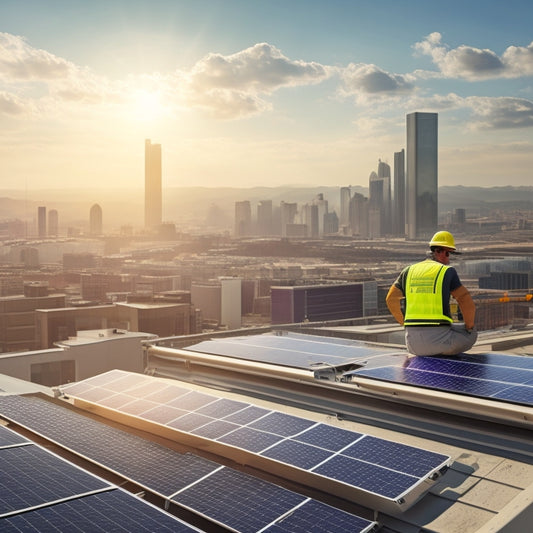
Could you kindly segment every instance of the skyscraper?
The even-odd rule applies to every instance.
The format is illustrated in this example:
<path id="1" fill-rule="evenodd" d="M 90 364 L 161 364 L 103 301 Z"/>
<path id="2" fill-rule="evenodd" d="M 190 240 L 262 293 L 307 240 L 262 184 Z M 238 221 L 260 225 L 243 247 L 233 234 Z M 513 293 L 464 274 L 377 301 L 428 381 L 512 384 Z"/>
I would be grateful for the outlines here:
<path id="1" fill-rule="evenodd" d="M 46 237 L 47 233 L 46 228 L 47 228 L 46 219 L 46 207 L 44 206 L 39 206 L 38 209 L 38 235 L 41 239 L 42 238 Z"/>
<path id="2" fill-rule="evenodd" d="M 151 144 L 151 139 L 145 139 L 145 228 L 150 229 L 157 228 L 162 222 L 162 177 L 161 144 Z"/>
<path id="3" fill-rule="evenodd" d="M 340 222 L 339 220 L 340 225 L 344 227 L 348 227 L 350 222 L 349 211 L 350 207 L 351 193 L 351 187 L 341 187 L 340 190 Z"/>
<path id="4" fill-rule="evenodd" d="M 272 200 L 263 200 L 258 203 L 257 209 L 257 232 L 260 236 L 273 235 L 273 211 Z"/>
<path id="5" fill-rule="evenodd" d="M 48 214 L 48 235 L 54 237 L 58 235 L 58 211 L 54 209 L 51 209 Z"/>
<path id="6" fill-rule="evenodd" d="M 90 222 L 90 235 L 101 235 L 103 227 L 102 221 L 103 222 L 102 208 L 98 204 L 94 204 L 90 209 L 89 224 Z"/>
<path id="7" fill-rule="evenodd" d="M 403 148 L 400 152 L 394 152 L 394 190 L 393 213 L 393 234 L 402 236 L 405 235 L 405 152 Z"/>
<path id="8" fill-rule="evenodd" d="M 406 215 L 407 229 L 407 238 L 412 239 L 427 239 L 436 231 L 438 223 L 438 113 L 430 113 L 416 112 L 407 115 L 406 119 L 407 147 Z"/>
<path id="9" fill-rule="evenodd" d="M 250 202 L 246 200 L 247 201 L 239 201 L 235 202 L 235 236 L 238 237 L 243 236 L 247 236 L 251 235 L 252 231 L 251 208 Z"/>

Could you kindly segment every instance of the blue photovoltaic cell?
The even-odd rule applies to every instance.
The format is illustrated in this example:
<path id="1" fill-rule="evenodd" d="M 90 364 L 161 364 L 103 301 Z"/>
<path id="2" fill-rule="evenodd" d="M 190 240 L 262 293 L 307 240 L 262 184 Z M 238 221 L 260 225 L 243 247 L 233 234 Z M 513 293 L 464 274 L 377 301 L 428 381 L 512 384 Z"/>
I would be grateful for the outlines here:
<path id="1" fill-rule="evenodd" d="M 316 422 L 299 417 L 279 412 L 271 412 L 271 413 L 248 425 L 248 427 L 274 434 L 288 437 L 293 436 L 303 431 L 316 424 Z"/>
<path id="2" fill-rule="evenodd" d="M 35 445 L 26 445 L 17 447 L 6 448 L 0 449 L 0 461 L 2 465 L 2 472 L 0 478 L 0 515 L 21 510 L 86 493 L 100 490 L 110 487 L 108 483 L 99 479 Z"/>
<path id="3" fill-rule="evenodd" d="M 447 359 L 424 357 L 414 357 L 409 359 L 407 368 L 414 370 L 419 370 L 453 375 L 461 377 L 471 378 L 519 384 L 523 384 L 533 382 L 533 371 L 516 368 L 505 367 Z"/>
<path id="4" fill-rule="evenodd" d="M 418 478 L 400 472 L 396 472 L 388 469 L 344 456 L 338 455 L 333 457 L 326 462 L 314 469 L 313 472 L 362 489 L 373 493 L 382 495 L 395 500 L 411 488 L 413 484 L 417 482 Z"/>
<path id="5" fill-rule="evenodd" d="M 147 533 L 156 531 L 163 533 L 183 533 L 200 531 L 163 511 L 119 489 L 114 489 L 30 511 L 0 519 L 0 528 L 3 533 L 49 533 L 70 533 L 74 532 L 87 533 L 107 533 L 114 531 Z"/>
<path id="6" fill-rule="evenodd" d="M 213 421 L 214 419 L 210 417 L 205 416 L 194 413 L 189 413 L 182 416 L 167 424 L 167 426 L 182 431 L 187 432 L 191 432 L 200 427 Z"/>
<path id="7" fill-rule="evenodd" d="M 29 440 L 16 433 L 1 425 L 0 426 L 0 448 L 8 446 L 19 445 L 25 443 L 30 443 Z"/>
<path id="8" fill-rule="evenodd" d="M 362 434 L 336 427 L 323 424 L 318 424 L 318 425 L 310 428 L 306 431 L 292 438 L 295 440 L 310 444 L 335 452 L 340 450 L 346 447 L 362 437 Z"/>
<path id="9" fill-rule="evenodd" d="M 318 465 L 331 456 L 331 452 L 317 447 L 292 440 L 284 440 L 261 453 L 261 455 L 284 463 L 292 465 L 305 470 L 308 470 Z"/>
<path id="10" fill-rule="evenodd" d="M 202 393 L 195 391 L 189 391 L 188 393 L 167 403 L 169 405 L 184 410 L 193 411 L 210 403 L 218 399 L 214 396 Z"/>
<path id="11" fill-rule="evenodd" d="M 524 387 L 526 386 L 514 386 L 506 388 L 499 391 L 491 397 L 500 399 L 528 405 L 533 405 L 533 386 Z"/>
<path id="12" fill-rule="evenodd" d="M 195 509 L 198 512 L 215 520 L 219 523 L 240 532 L 246 533 L 260 530 L 305 500 L 306 497 L 244 473 L 226 468 L 223 468 L 174 496 L 172 500 L 183 506 Z"/>
<path id="13" fill-rule="evenodd" d="M 239 428 L 240 426 L 221 420 L 215 420 L 211 422 L 192 431 L 193 434 L 204 437 L 209 439 L 214 440 L 227 434 L 234 430 Z"/>
<path id="14" fill-rule="evenodd" d="M 268 334 L 216 339 L 201 342 L 185 349 L 192 351 L 239 358 L 305 369 L 311 369 L 319 364 L 340 365 L 356 360 L 382 354 L 393 353 L 392 349 L 378 348 L 360 341 L 291 333 L 280 335 L 270 333 Z"/>
<path id="15" fill-rule="evenodd" d="M 258 453 L 264 450 L 273 444 L 282 440 L 281 436 L 265 432 L 252 429 L 248 427 L 242 427 L 216 440 L 219 442 L 237 447 L 254 453 Z"/>
<path id="16" fill-rule="evenodd" d="M 133 399 L 132 401 L 122 406 L 121 406 L 120 410 L 126 413 L 139 416 L 143 413 L 152 409 L 158 406 L 158 404 L 154 402 L 149 401 L 140 399 Z"/>
<path id="17" fill-rule="evenodd" d="M 184 395 L 190 391 L 180 387 L 170 385 L 162 387 L 157 391 L 147 395 L 145 399 L 156 402 L 161 403 L 166 403 L 176 399 Z"/>
<path id="18" fill-rule="evenodd" d="M 166 405 L 157 405 L 157 406 L 142 413 L 142 417 L 147 420 L 150 420 L 164 425 L 188 413 L 187 411 L 182 410 Z"/>
<path id="19" fill-rule="evenodd" d="M 224 417 L 225 420 L 231 422 L 242 425 L 246 425 L 266 415 L 271 411 L 257 406 L 249 405 L 248 407 L 231 415 Z"/>
<path id="20" fill-rule="evenodd" d="M 341 452 L 341 454 L 364 461 L 395 470 L 418 477 L 424 477 L 433 471 L 436 464 L 440 464 L 446 462 L 447 456 L 433 452 L 410 446 L 365 435 L 364 437 Z"/>
<path id="21" fill-rule="evenodd" d="M 376 526 L 376 522 L 370 521 L 315 500 L 309 500 L 298 507 L 285 517 L 269 527 L 264 531 L 270 533 L 364 533 L 372 531 Z"/>
<path id="22" fill-rule="evenodd" d="M 500 397 L 508 387 L 509 388 L 511 384 L 450 375 L 398 367 L 384 367 L 372 369 L 360 369 L 349 374 L 353 375 L 364 376 L 383 380 L 425 387 L 428 388 L 460 393 L 467 395 L 478 396 L 486 398 L 493 398 L 507 399 Z M 524 403 L 530 403 L 531 393 L 532 386 L 524 385 L 522 386 L 515 386 L 515 395 L 526 400 Z"/>
<path id="23" fill-rule="evenodd" d="M 234 413 L 243 409 L 249 405 L 245 403 L 240 401 L 221 398 L 198 409 L 196 412 L 200 414 L 217 418 L 223 418 Z"/>
<path id="24" fill-rule="evenodd" d="M 359 376 L 447 391 L 490 399 L 493 398 L 533 406 L 533 358 L 492 353 L 483 354 L 460 354 L 452 358 L 442 357 L 405 357 L 396 361 L 386 360 L 386 356 L 375 358 L 364 367 L 345 373 L 345 377 Z"/>

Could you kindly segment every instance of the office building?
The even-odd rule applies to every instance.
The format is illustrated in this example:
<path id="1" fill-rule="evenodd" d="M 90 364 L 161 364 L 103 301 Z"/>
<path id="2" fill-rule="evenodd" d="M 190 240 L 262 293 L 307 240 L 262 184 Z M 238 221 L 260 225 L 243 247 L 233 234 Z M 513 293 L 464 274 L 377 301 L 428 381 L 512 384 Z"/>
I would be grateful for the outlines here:
<path id="1" fill-rule="evenodd" d="M 349 215 L 351 195 L 351 187 L 340 187 L 340 218 L 339 223 L 341 227 L 348 227 L 350 219 Z"/>
<path id="2" fill-rule="evenodd" d="M 236 237 L 250 236 L 252 232 L 251 206 L 249 201 L 236 201 L 235 204 L 235 228 L 234 232 Z"/>
<path id="3" fill-rule="evenodd" d="M 281 237 L 287 237 L 287 225 L 295 223 L 295 219 L 297 212 L 297 203 L 289 203 L 282 201 L 280 203 Z"/>
<path id="4" fill-rule="evenodd" d="M 103 219 L 102 208 L 98 204 L 94 204 L 90 209 L 89 223 L 90 225 L 90 234 L 95 236 L 102 235 L 103 223 Z"/>
<path id="5" fill-rule="evenodd" d="M 328 212 L 328 201 L 324 199 L 323 193 L 319 193 L 313 200 L 313 204 L 318 207 L 318 233 L 319 237 L 322 237 L 324 233 L 324 217 Z"/>
<path id="6" fill-rule="evenodd" d="M 45 238 L 47 234 L 46 215 L 46 207 L 44 206 L 39 206 L 38 209 L 38 219 L 37 223 L 38 235 L 39 238 Z"/>
<path id="7" fill-rule="evenodd" d="M 145 229 L 156 229 L 162 222 L 162 167 L 161 144 L 151 144 L 151 139 L 145 139 Z"/>
<path id="8" fill-rule="evenodd" d="M 268 236 L 273 234 L 273 211 L 272 200 L 264 200 L 260 201 L 257 207 L 257 234 L 260 236 Z"/>
<path id="9" fill-rule="evenodd" d="M 407 165 L 406 196 L 406 208 L 407 238 L 412 239 L 426 239 L 431 237 L 437 229 L 438 223 L 438 113 L 430 113 L 416 112 L 407 115 L 406 120 L 407 138 L 406 161 Z"/>
<path id="10" fill-rule="evenodd" d="M 405 235 L 405 150 L 403 149 L 399 152 L 394 152 L 394 172 L 393 207 L 392 211 L 393 217 L 392 234 L 401 236 Z"/>
<path id="11" fill-rule="evenodd" d="M 304 286 L 285 286 L 271 287 L 271 302 L 272 324 L 283 324 L 320 321 L 363 317 L 363 284 L 358 282 L 353 284 Z"/>
<path id="12" fill-rule="evenodd" d="M 58 211 L 54 209 L 51 209 L 48 214 L 48 234 L 49 236 L 54 237 L 58 236 Z"/>
<path id="13" fill-rule="evenodd" d="M 311 238 L 318 238 L 319 234 L 319 209 L 318 205 L 312 204 L 305 204 L 302 209 L 302 224 L 306 225 L 306 230 L 303 236 Z"/>
<path id="14" fill-rule="evenodd" d="M 350 201 L 350 209 L 349 213 L 350 221 L 350 226 L 352 235 L 361 237 L 362 238 L 368 238 L 369 234 L 369 200 L 360 193 L 355 193 Z"/>

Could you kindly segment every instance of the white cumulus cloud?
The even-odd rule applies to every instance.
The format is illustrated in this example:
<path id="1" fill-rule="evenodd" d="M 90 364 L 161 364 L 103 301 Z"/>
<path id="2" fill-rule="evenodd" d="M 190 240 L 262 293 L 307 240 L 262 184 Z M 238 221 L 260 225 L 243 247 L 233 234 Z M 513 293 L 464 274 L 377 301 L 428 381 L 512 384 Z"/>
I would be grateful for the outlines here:
<path id="1" fill-rule="evenodd" d="M 481 49 L 465 45 L 452 49 L 442 42 L 442 35 L 437 32 L 433 32 L 420 42 L 415 43 L 414 48 L 416 52 L 430 56 L 433 62 L 446 77 L 455 78 L 461 78 L 469 80 L 478 80 L 496 78 L 515 78 L 523 76 L 533 75 L 533 42 L 527 47 L 518 47 L 514 46 L 508 47 L 500 58 L 494 51 L 487 49 Z"/>

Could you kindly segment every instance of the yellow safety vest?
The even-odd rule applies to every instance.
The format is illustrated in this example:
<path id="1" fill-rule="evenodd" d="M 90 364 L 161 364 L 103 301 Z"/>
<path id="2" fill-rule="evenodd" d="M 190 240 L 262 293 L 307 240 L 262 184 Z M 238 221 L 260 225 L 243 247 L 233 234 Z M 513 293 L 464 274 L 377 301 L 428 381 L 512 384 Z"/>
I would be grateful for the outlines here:
<path id="1" fill-rule="evenodd" d="M 406 308 L 405 312 L 404 325 L 410 326 L 431 325 L 429 326 L 448 325 L 454 321 L 443 313 L 443 293 L 442 295 L 443 282 L 446 271 L 449 267 L 438 262 L 429 260 L 418 263 L 410 267 L 407 273 L 405 288 Z"/>

